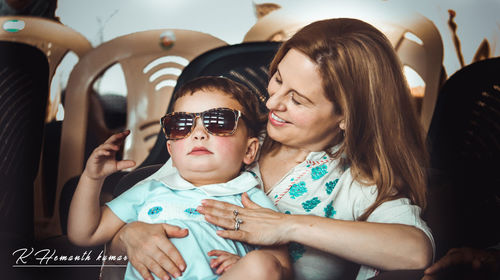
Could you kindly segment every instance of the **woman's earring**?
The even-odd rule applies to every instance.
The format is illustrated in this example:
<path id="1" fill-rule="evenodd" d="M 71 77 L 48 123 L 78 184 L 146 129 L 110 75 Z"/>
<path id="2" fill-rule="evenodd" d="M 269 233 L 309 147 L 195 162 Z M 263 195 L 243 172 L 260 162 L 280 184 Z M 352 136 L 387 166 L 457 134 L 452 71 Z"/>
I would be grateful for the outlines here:
<path id="1" fill-rule="evenodd" d="M 339 128 L 342 130 L 345 130 L 345 122 L 343 119 L 339 124 Z"/>
<path id="2" fill-rule="evenodd" d="M 339 123 L 339 127 L 342 131 L 342 134 L 344 138 L 345 136 L 345 121 L 343 120 Z"/>

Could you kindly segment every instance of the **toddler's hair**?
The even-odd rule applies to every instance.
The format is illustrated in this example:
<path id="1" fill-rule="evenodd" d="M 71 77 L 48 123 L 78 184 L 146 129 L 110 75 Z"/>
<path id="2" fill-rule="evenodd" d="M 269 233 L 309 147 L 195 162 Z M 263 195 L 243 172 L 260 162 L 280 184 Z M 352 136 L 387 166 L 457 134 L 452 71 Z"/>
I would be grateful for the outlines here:
<path id="1" fill-rule="evenodd" d="M 172 99 L 173 105 L 181 96 L 190 95 L 198 91 L 215 90 L 229 96 L 238 102 L 243 108 L 242 113 L 249 122 L 245 122 L 250 137 L 257 137 L 264 128 L 267 121 L 267 114 L 260 109 L 260 102 L 256 94 L 242 84 L 224 77 L 204 76 L 192 80 L 183 85 L 174 95 Z"/>

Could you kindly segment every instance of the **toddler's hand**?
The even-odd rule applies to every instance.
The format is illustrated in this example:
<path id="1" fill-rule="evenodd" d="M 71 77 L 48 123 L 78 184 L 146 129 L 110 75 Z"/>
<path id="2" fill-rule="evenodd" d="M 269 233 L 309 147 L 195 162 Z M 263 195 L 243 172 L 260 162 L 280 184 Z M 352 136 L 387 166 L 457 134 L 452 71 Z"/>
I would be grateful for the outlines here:
<path id="1" fill-rule="evenodd" d="M 93 151 L 88 160 L 83 175 L 95 180 L 103 179 L 114 172 L 135 166 L 135 162 L 131 160 L 127 160 L 117 161 L 115 157 L 126 137 L 131 133 L 127 130 L 123 132 L 115 134 L 110 137 Z"/>
<path id="2" fill-rule="evenodd" d="M 229 253 L 225 251 L 219 250 L 213 250 L 209 252 L 208 251 L 208 256 L 217 256 L 217 258 L 213 259 L 211 259 L 210 264 L 211 268 L 215 269 L 216 267 L 217 269 L 215 273 L 219 275 L 223 274 L 226 271 L 241 258 L 240 256 Z"/>

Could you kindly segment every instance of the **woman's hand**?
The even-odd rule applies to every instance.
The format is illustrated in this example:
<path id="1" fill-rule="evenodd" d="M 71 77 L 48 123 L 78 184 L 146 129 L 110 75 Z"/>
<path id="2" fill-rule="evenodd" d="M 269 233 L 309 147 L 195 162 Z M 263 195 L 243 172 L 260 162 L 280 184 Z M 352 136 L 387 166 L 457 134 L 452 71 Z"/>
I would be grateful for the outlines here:
<path id="1" fill-rule="evenodd" d="M 127 160 L 117 161 L 115 157 L 120 148 L 123 144 L 126 137 L 130 134 L 130 130 L 126 130 L 122 132 L 115 134 L 110 137 L 102 144 L 95 149 L 90 156 L 87 162 L 86 167 L 82 175 L 94 180 L 101 180 L 114 172 L 135 166 L 135 162 L 131 160 Z"/>
<path id="2" fill-rule="evenodd" d="M 196 210 L 205 216 L 206 221 L 226 229 L 217 231 L 217 234 L 222 237 L 240 241 L 256 245 L 281 245 L 289 242 L 288 238 L 291 227 L 288 222 L 288 215 L 273 211 L 262 207 L 252 202 L 245 192 L 242 196 L 242 203 L 244 208 L 229 203 L 213 200 L 203 200 L 201 206 Z M 235 222 L 235 217 L 232 210 L 238 210 L 238 218 L 243 221 L 240 225 L 239 230 L 234 230 Z"/>
<path id="3" fill-rule="evenodd" d="M 209 252 L 208 251 L 208 256 L 214 256 L 218 257 L 210 260 L 210 267 L 214 269 L 216 268 L 216 274 L 220 275 L 224 273 L 226 271 L 241 258 L 240 256 L 226 252 L 227 251 L 217 250 L 213 250 Z"/>
<path id="4" fill-rule="evenodd" d="M 170 279 L 168 275 L 169 274 L 175 277 L 179 277 L 185 269 L 186 265 L 181 255 L 175 246 L 170 242 L 168 238 L 181 238 L 188 235 L 188 230 L 166 224 L 149 224 L 141 222 L 134 222 L 126 225 L 119 233 L 119 239 L 124 244 L 128 258 L 131 263 L 144 279 L 153 279 L 151 272 L 161 279 Z"/>

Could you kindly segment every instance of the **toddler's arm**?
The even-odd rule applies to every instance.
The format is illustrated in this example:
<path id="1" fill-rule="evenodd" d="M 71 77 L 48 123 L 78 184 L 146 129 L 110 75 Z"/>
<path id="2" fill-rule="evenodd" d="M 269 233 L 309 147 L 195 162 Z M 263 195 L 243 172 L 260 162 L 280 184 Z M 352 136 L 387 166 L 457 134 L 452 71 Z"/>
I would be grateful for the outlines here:
<path id="1" fill-rule="evenodd" d="M 256 250 L 250 252 L 239 260 L 237 258 L 224 256 L 225 254 L 219 254 L 219 257 L 212 263 L 219 267 L 216 271 L 220 272 L 219 268 L 223 267 L 223 274 L 220 280 L 229 279 L 264 279 L 268 280 L 275 279 L 293 279 L 292 265 L 290 261 L 286 245 L 280 246 L 269 246 Z M 277 211 L 273 203 L 261 190 L 256 189 L 252 189 L 242 196 L 242 201 L 245 199 L 253 202 L 255 207 L 259 208 L 264 207 Z M 213 250 L 211 255 L 217 255 Z"/>
<path id="2" fill-rule="evenodd" d="M 88 160 L 84 171 L 81 176 L 74 194 L 70 207 L 68 219 L 68 239 L 77 245 L 84 246 L 92 246 L 102 244 L 110 240 L 114 235 L 124 224 L 108 207 L 103 206 L 101 210 L 99 203 L 99 196 L 105 178 L 114 172 L 135 166 L 135 162 L 130 160 L 117 161 L 115 158 L 116 153 L 130 132 L 129 130 L 113 135 L 93 151 Z"/>

